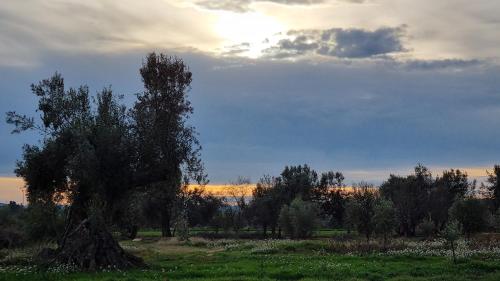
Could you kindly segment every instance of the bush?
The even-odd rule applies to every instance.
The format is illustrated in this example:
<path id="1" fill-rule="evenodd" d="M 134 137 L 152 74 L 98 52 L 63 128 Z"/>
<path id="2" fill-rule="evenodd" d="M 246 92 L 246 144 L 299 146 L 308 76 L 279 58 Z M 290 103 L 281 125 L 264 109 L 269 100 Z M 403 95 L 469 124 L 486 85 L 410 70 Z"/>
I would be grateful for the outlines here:
<path id="1" fill-rule="evenodd" d="M 384 249 L 387 243 L 388 236 L 392 234 L 394 230 L 396 223 L 396 216 L 394 207 L 391 201 L 385 199 L 379 198 L 376 202 L 374 209 L 374 215 L 373 219 L 375 226 L 375 232 L 378 234 L 383 236 Z"/>
<path id="2" fill-rule="evenodd" d="M 435 232 L 435 227 L 434 223 L 431 219 L 430 217 L 425 219 L 417 226 L 417 233 L 422 236 L 426 239 L 428 239 L 432 238 Z"/>
<path id="3" fill-rule="evenodd" d="M 27 237 L 30 241 L 56 240 L 64 233 L 64 210 L 59 207 L 52 204 L 30 204 L 23 215 L 24 227 L 24 231 Z"/>
<path id="4" fill-rule="evenodd" d="M 292 202 L 289 207 L 285 205 L 282 209 L 280 213 L 279 220 L 280 225 L 286 235 L 292 238 L 307 238 L 312 236 L 313 232 L 317 226 L 317 208 L 313 203 L 304 201 L 299 198 L 295 198 Z"/>
<path id="5" fill-rule="evenodd" d="M 454 263 L 456 263 L 456 250 L 455 252 L 456 246 L 456 241 L 459 239 L 460 235 L 460 227 L 458 221 L 454 220 L 448 223 L 444 231 L 444 235 L 443 235 L 452 251 L 453 259 Z"/>
<path id="6" fill-rule="evenodd" d="M 175 225 L 175 229 L 176 235 L 180 242 L 181 241 L 188 241 L 189 239 L 189 223 L 188 218 L 186 212 L 182 212 L 182 213 L 177 219 Z"/>
<path id="7" fill-rule="evenodd" d="M 467 198 L 462 200 L 458 200 L 454 203 L 450 209 L 450 216 L 453 220 L 457 220 L 467 238 L 470 238 L 471 234 L 479 232 L 486 229 L 488 227 L 490 214 L 488 208 L 480 199 L 472 198 Z"/>
<path id="8" fill-rule="evenodd" d="M 0 249 L 6 248 L 10 248 L 20 246 L 24 243 L 26 239 L 25 235 L 23 231 L 23 221 L 21 220 L 23 213 L 25 210 L 22 206 L 18 205 L 14 202 L 10 202 L 10 204 L 6 206 L 0 208 Z"/>

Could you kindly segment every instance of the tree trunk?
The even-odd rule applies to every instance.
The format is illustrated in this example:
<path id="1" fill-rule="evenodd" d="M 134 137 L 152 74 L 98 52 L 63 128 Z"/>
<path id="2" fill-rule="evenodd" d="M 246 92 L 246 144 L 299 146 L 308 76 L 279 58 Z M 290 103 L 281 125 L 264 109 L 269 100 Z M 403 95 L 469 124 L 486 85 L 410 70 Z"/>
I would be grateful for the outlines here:
<path id="1" fill-rule="evenodd" d="M 456 264 L 456 258 L 455 249 L 455 245 L 453 241 L 451 241 L 451 246 L 452 250 L 453 260 L 454 264 Z"/>
<path id="2" fill-rule="evenodd" d="M 161 219 L 161 223 L 162 237 L 172 237 L 172 235 L 170 227 L 170 213 L 167 211 L 163 211 L 162 214 Z"/>
<path id="3" fill-rule="evenodd" d="M 73 265 L 80 269 L 92 271 L 103 269 L 125 269 L 145 266 L 141 258 L 135 256 L 125 252 L 107 229 L 104 224 L 92 222 L 87 218 L 78 222 L 69 224 L 58 248 L 52 255 L 50 263 L 57 263 Z M 48 257 L 40 257 L 43 259 L 48 259 Z"/>

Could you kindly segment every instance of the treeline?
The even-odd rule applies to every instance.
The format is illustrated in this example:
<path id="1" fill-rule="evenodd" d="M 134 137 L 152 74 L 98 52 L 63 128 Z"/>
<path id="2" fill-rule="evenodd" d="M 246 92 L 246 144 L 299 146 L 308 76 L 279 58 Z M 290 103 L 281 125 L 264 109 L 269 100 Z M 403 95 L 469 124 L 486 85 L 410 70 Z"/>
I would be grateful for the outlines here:
<path id="1" fill-rule="evenodd" d="M 215 232 L 221 231 L 239 233 L 246 228 L 258 228 L 262 237 L 280 237 L 303 238 L 311 236 L 312 232 L 316 227 L 339 228 L 354 230 L 366 236 L 368 240 L 376 233 L 386 238 L 391 235 L 432 237 L 442 232 L 450 221 L 458 221 L 463 233 L 468 236 L 476 232 L 500 230 L 500 203 L 498 176 L 500 176 L 500 166 L 495 166 L 486 183 L 478 186 L 476 182 L 470 180 L 465 172 L 453 169 L 445 171 L 435 178 L 425 166 L 417 165 L 413 174 L 405 176 L 392 175 L 381 185 L 377 187 L 366 183 L 361 183 L 352 187 L 346 187 L 342 173 L 336 172 L 317 173 L 307 165 L 286 167 L 279 176 L 265 176 L 259 180 L 250 199 L 246 199 L 244 195 L 227 200 L 221 200 L 209 195 L 205 197 L 201 193 L 188 195 L 188 203 L 193 198 L 187 210 L 190 226 L 211 226 Z"/>
<path id="2" fill-rule="evenodd" d="M 418 164 L 413 174 L 405 176 L 391 175 L 380 187 L 362 183 L 347 188 L 342 172 L 318 173 L 307 165 L 285 167 L 279 176 L 263 176 L 253 190 L 251 198 L 247 198 L 245 192 L 238 192 L 239 185 L 248 184 L 249 180 L 239 179 L 229 197 L 218 197 L 206 192 L 201 188 L 187 189 L 185 185 L 171 204 L 171 234 L 183 239 L 189 238 L 189 229 L 196 227 L 203 230 L 197 234 L 213 238 L 233 237 L 264 238 L 309 238 L 317 228 L 338 228 L 357 232 L 368 240 L 377 235 L 385 240 L 393 236 L 420 236 L 428 238 L 442 234 L 450 222 L 457 223 L 462 233 L 468 237 L 476 232 L 500 230 L 500 208 L 499 185 L 500 166 L 494 167 L 485 184 L 478 185 L 469 179 L 465 172 L 453 169 L 445 171 L 439 176 L 434 177 L 426 167 Z M 35 204 L 24 208 L 12 202 L 0 209 L 0 242 L 2 246 L 14 245 L 23 241 L 48 240 L 60 238 L 64 229 L 64 220 L 69 207 L 61 206 L 52 209 L 42 208 Z M 161 202 L 143 193 L 137 193 L 110 222 L 109 227 L 126 239 L 134 239 L 139 229 L 162 229 Z"/>

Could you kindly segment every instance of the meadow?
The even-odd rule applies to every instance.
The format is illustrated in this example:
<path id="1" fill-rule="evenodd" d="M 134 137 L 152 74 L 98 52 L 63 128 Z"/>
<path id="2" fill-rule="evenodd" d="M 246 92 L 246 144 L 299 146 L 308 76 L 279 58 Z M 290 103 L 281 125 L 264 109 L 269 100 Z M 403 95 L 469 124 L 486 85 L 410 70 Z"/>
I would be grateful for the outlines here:
<path id="1" fill-rule="evenodd" d="M 179 241 L 175 238 L 161 239 L 156 231 L 151 230 L 139 233 L 140 238 L 135 241 L 121 241 L 123 248 L 143 258 L 148 263 L 148 268 L 125 271 L 107 269 L 96 272 L 80 272 L 68 266 L 53 266 L 46 268 L 36 266 L 32 256 L 41 246 L 34 246 L 2 252 L 0 267 L 0 280 L 101 280 L 105 281 L 166 280 L 354 280 L 500 280 L 500 250 L 495 239 L 481 239 L 461 240 L 457 246 L 458 262 L 453 264 L 450 251 L 444 240 L 396 239 L 385 249 L 378 240 L 366 245 L 361 239 L 348 239 L 344 232 L 328 230 L 319 231 L 311 240 L 293 240 L 207 239 L 193 236 L 189 241 Z"/>

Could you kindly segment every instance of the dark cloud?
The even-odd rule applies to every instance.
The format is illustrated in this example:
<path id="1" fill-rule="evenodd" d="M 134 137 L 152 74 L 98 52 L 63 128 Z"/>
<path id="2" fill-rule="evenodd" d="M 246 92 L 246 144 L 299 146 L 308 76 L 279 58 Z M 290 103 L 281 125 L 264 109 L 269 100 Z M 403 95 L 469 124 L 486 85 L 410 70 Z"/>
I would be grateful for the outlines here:
<path id="1" fill-rule="evenodd" d="M 344 29 L 336 28 L 325 30 L 314 30 L 292 31 L 287 33 L 293 39 L 282 39 L 274 46 L 264 51 L 271 57 L 280 58 L 308 54 L 316 54 L 341 58 L 365 58 L 406 51 L 401 40 L 404 35 L 405 26 L 394 28 L 380 28 L 372 31 L 361 29 Z"/>
<path id="2" fill-rule="evenodd" d="M 238 175 L 245 175 L 255 180 L 264 173 L 278 174 L 284 165 L 307 163 L 320 170 L 332 169 L 347 170 L 377 169 L 382 170 L 388 167 L 410 167 L 418 162 L 436 166 L 454 167 L 480 165 L 488 166 L 500 158 L 500 143 L 493 141 L 500 138 L 500 131 L 490 129 L 498 127 L 500 115 L 500 67 L 486 64 L 463 66 L 460 72 L 452 68 L 418 68 L 422 71 L 414 71 L 404 63 L 356 60 L 348 64 L 341 61 L 327 61 L 311 63 L 280 60 L 217 58 L 194 52 L 170 53 L 184 58 L 193 73 L 193 83 L 190 95 L 195 111 L 191 121 L 198 129 L 203 147 L 203 157 L 212 183 L 225 183 Z M 39 67 L 29 69 L 0 66 L 0 112 L 16 110 L 24 114 L 35 114 L 36 99 L 29 93 L 29 84 L 49 76 L 57 70 L 63 74 L 68 85 L 88 84 L 93 92 L 111 84 L 115 91 L 125 95 L 125 101 L 130 105 L 141 88 L 138 70 L 146 50 L 126 53 L 76 55 L 62 52 L 44 53 Z M 11 127 L 0 122 L 0 174 L 12 175 L 16 160 L 20 157 L 22 143 L 36 140 L 32 135 L 10 135 Z M 454 64 L 434 61 L 427 64 L 446 66 Z"/>
<path id="3" fill-rule="evenodd" d="M 301 55 L 318 50 L 320 44 L 312 39 L 308 36 L 304 35 L 299 35 L 293 39 L 283 39 L 278 42 L 277 45 L 265 50 L 265 53 L 270 54 L 276 58 L 282 58 L 296 56 Z"/>
<path id="4" fill-rule="evenodd" d="M 471 60 L 455 59 L 444 59 L 442 60 L 412 60 L 404 63 L 403 65 L 409 69 L 425 70 L 444 69 L 450 69 L 448 68 L 456 69 L 460 69 L 472 66 L 477 66 L 485 63 L 480 60 L 475 59 Z"/>
<path id="5" fill-rule="evenodd" d="M 197 5 L 204 8 L 214 10 L 224 10 L 236 12 L 246 12 L 250 10 L 250 4 L 257 2 L 269 2 L 287 5 L 311 5 L 321 3 L 325 0 L 204 0 L 202 1 L 196 2 Z"/>
<path id="6" fill-rule="evenodd" d="M 233 56 L 242 54 L 248 52 L 250 49 L 250 43 L 246 42 L 242 43 L 224 47 L 223 52 L 222 50 L 222 55 L 227 56 Z"/>

